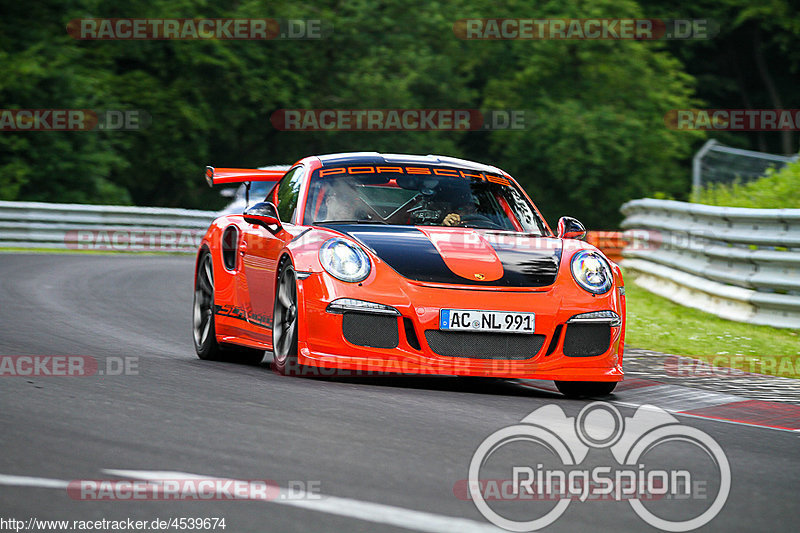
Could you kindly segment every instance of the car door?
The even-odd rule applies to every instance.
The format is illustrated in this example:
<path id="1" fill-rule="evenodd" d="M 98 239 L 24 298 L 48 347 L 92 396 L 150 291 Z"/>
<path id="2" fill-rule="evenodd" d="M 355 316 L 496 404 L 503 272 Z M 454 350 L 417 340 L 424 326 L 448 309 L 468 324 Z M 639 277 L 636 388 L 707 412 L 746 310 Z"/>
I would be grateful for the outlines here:
<path id="1" fill-rule="evenodd" d="M 288 171 L 267 200 L 275 203 L 283 228 L 279 231 L 273 232 L 262 226 L 245 222 L 244 232 L 240 247 L 243 281 L 240 285 L 246 293 L 241 295 L 240 299 L 244 304 L 248 322 L 254 326 L 253 330 L 268 341 L 271 337 L 272 313 L 279 255 L 283 247 L 301 230 L 293 222 L 299 199 L 300 193 L 305 182 L 305 170 L 302 165 Z"/>

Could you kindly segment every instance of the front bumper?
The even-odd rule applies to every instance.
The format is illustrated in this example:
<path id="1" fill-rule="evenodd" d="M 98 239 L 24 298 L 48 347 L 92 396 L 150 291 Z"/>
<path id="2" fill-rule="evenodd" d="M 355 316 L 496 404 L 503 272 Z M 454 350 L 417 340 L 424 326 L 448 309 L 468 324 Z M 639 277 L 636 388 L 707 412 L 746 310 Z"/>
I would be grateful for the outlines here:
<path id="1" fill-rule="evenodd" d="M 299 283 L 298 292 L 302 316 L 299 334 L 299 364 L 357 373 L 402 373 L 544 379 L 562 381 L 619 381 L 623 378 L 622 363 L 624 328 L 624 297 L 615 287 L 605 295 L 595 296 L 578 289 L 571 281 L 536 290 L 477 289 L 473 286 L 439 286 L 408 281 L 402 278 L 380 283 L 374 277 L 363 285 L 342 283 L 323 273 L 314 273 Z M 439 311 L 444 308 L 532 312 L 536 314 L 535 335 L 509 334 L 502 338 L 489 338 L 495 333 L 474 333 L 472 338 L 461 337 L 449 350 L 444 344 L 439 329 Z M 398 314 L 347 311 L 331 312 L 327 307 L 337 298 L 350 298 L 382 304 L 397 310 Z M 567 322 L 578 314 L 609 309 L 622 318 L 614 326 L 608 321 L 598 329 L 598 321 L 577 324 Z M 579 331 L 582 326 L 594 327 L 594 344 L 587 348 L 580 345 L 590 330 Z M 606 327 L 607 341 L 605 349 L 596 347 L 604 343 L 602 327 Z M 495 344 L 497 352 L 486 347 Z M 374 321 L 368 317 L 381 317 Z"/>

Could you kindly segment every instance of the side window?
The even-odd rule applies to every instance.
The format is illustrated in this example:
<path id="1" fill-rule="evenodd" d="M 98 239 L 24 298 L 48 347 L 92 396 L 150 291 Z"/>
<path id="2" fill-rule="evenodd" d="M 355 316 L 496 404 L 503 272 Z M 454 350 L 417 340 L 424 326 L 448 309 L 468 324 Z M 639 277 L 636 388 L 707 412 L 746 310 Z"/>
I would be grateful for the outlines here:
<path id="1" fill-rule="evenodd" d="M 297 167 L 288 172 L 281 180 L 278 186 L 276 196 L 278 213 L 281 221 L 291 223 L 296 209 L 301 187 L 303 182 L 304 170 L 302 167 Z"/>

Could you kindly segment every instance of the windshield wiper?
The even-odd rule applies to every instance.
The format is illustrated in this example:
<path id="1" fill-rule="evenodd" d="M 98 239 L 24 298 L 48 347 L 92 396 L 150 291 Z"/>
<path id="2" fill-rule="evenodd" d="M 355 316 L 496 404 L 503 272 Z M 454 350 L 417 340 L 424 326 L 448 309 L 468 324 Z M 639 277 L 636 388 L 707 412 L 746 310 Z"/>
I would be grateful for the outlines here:
<path id="1" fill-rule="evenodd" d="M 389 225 L 389 223 L 383 220 L 359 219 L 344 219 L 340 220 L 322 220 L 314 221 L 312 225 L 327 224 L 380 224 Z"/>

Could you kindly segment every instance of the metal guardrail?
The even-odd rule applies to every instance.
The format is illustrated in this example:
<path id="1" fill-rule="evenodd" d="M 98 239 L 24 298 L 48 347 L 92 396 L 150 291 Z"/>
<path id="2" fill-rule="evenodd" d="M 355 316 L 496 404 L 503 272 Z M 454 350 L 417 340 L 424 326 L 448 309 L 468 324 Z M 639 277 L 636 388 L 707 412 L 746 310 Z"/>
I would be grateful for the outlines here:
<path id="1" fill-rule="evenodd" d="M 0 247 L 123 251 L 194 251 L 212 220 L 218 216 L 218 212 L 165 208 L 158 208 L 0 201 Z M 619 232 L 589 231 L 586 240 L 604 251 L 611 260 L 619 261 L 624 243 Z"/>
<path id="2" fill-rule="evenodd" d="M 23 202 L 0 201 L 0 248 L 28 248 L 142 252 L 179 252 L 194 253 L 210 223 L 216 216 L 216 212 L 183 209 Z"/>
<path id="3" fill-rule="evenodd" d="M 616 232 L 593 232 L 588 238 L 616 260 L 621 244 L 628 243 L 622 252 L 626 269 L 637 275 L 637 283 L 678 303 L 703 309 L 733 320 L 784 327 L 800 328 L 800 209 L 782 210 L 724 208 L 677 202 L 646 199 L 629 202 L 621 208 L 625 215 L 623 240 Z M 153 208 L 0 201 L 0 247 L 140 252 L 156 251 L 194 253 L 216 212 L 166 208 Z"/>
<path id="4" fill-rule="evenodd" d="M 637 284 L 680 304 L 701 309 L 732 320 L 788 328 L 800 328 L 800 209 L 755 209 L 720 207 L 663 200 L 644 199 L 627 202 L 621 209 L 626 217 L 622 224 L 628 244 L 623 250 L 623 266 L 635 275 Z"/>

